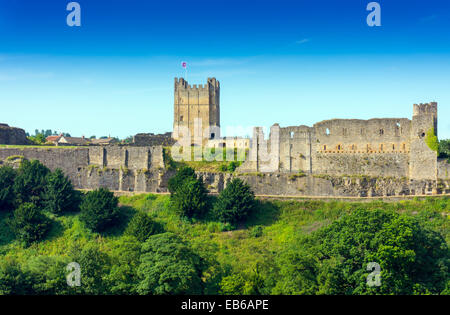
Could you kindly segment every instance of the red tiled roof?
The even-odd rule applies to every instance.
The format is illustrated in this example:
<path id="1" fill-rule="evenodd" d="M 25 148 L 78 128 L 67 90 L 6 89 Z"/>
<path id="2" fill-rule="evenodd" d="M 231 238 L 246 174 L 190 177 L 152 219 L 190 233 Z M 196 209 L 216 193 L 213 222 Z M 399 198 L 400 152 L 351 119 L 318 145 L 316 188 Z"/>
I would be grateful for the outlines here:
<path id="1" fill-rule="evenodd" d="M 48 136 L 47 138 L 46 136 L 46 141 L 50 142 L 60 140 L 58 139 L 62 136 Z"/>

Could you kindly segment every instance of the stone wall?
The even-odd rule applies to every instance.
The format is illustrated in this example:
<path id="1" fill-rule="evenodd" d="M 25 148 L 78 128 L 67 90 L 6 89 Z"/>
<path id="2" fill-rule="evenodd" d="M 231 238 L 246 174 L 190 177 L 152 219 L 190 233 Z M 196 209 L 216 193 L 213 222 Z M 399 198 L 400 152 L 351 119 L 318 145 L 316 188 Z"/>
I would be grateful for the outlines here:
<path id="1" fill-rule="evenodd" d="M 429 148 L 426 142 L 426 133 L 432 130 L 437 131 L 437 103 L 414 105 L 414 113 L 412 121 L 406 118 L 396 118 L 361 120 L 349 119 L 335 119 L 319 122 L 312 127 L 304 126 L 294 126 L 281 128 L 278 124 L 274 124 L 271 128 L 269 139 L 266 140 L 261 127 L 255 127 L 248 160 L 237 170 L 242 173 L 251 172 L 276 173 L 295 173 L 316 174 L 382 176 L 402 178 L 406 177 L 415 180 L 436 180 L 438 171 L 437 160 L 437 154 Z"/>
<path id="2" fill-rule="evenodd" d="M 438 179 L 450 180 L 450 164 L 447 159 L 439 159 L 437 165 L 438 163 Z"/>
<path id="3" fill-rule="evenodd" d="M 306 197 L 377 197 L 427 195 L 450 194 L 450 179 L 437 182 L 432 180 L 410 180 L 405 178 L 383 177 L 357 176 L 307 175 L 272 173 L 264 173 L 241 175 L 202 173 L 196 173 L 202 177 L 208 189 L 213 193 L 217 193 L 224 189 L 233 178 L 237 177 L 249 184 L 252 190 L 256 195 Z"/>
<path id="4" fill-rule="evenodd" d="M 126 147 L 112 146 L 110 147 L 68 148 L 0 148 L 0 164 L 23 158 L 30 160 L 38 160 L 52 170 L 59 168 L 70 178 L 76 188 L 87 189 L 94 189 L 102 187 L 112 190 L 154 192 L 166 191 L 167 180 L 164 176 L 163 148 L 159 146 L 153 147 Z"/>
<path id="5" fill-rule="evenodd" d="M 133 138 L 133 145 L 138 146 L 170 146 L 174 144 L 175 144 L 176 140 L 172 139 L 172 135 L 169 131 L 168 133 L 155 135 L 156 134 L 148 134 L 144 133 L 136 134 Z"/>
<path id="6" fill-rule="evenodd" d="M 15 145 L 23 145 L 30 144 L 30 141 L 26 138 L 26 134 L 24 130 L 19 128 L 11 127 L 10 127 L 6 124 L 0 124 L 0 144 Z"/>

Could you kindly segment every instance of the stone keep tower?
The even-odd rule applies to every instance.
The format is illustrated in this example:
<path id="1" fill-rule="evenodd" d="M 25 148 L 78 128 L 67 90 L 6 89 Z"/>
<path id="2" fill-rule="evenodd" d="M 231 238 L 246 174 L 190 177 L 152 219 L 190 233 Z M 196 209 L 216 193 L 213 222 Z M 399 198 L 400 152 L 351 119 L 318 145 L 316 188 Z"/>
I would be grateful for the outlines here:
<path id="1" fill-rule="evenodd" d="M 426 142 L 426 136 L 432 130 L 437 137 L 437 105 L 436 101 L 431 103 L 421 104 L 414 104 L 412 121 L 411 125 L 410 152 L 410 161 L 409 168 L 410 178 L 416 180 L 437 179 L 437 153 L 429 148 Z"/>
<path id="2" fill-rule="evenodd" d="M 214 78 L 208 78 L 206 85 L 190 85 L 182 78 L 175 78 L 174 95 L 174 127 L 172 137 L 176 140 L 187 137 L 184 130 L 189 130 L 191 139 L 190 143 L 193 143 L 194 136 L 201 136 L 202 142 L 208 139 L 216 138 L 220 138 L 220 83 Z"/>

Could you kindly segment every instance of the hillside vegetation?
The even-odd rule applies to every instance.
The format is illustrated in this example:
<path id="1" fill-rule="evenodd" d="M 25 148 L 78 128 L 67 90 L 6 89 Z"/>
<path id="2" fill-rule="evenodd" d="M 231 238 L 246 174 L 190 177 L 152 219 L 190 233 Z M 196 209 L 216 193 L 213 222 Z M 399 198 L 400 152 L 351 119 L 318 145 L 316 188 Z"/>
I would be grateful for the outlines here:
<path id="1" fill-rule="evenodd" d="M 73 190 L 62 173 L 50 171 L 37 162 L 24 162 L 18 172 L 3 166 L 0 171 L 0 294 L 449 294 L 450 240 L 450 199 L 443 197 L 387 203 L 379 201 L 364 203 L 310 201 L 265 201 L 255 200 L 248 186 L 236 179 L 219 197 L 210 197 L 192 169 L 182 168 L 169 183 L 170 195 L 144 194 L 117 198 L 106 190 L 101 189 L 81 195 Z M 69 287 L 66 282 L 67 264 L 77 262 L 82 269 L 81 286 Z M 378 263 L 381 269 L 380 286 L 368 286 L 367 278 L 373 269 L 367 269 L 368 263 Z"/>

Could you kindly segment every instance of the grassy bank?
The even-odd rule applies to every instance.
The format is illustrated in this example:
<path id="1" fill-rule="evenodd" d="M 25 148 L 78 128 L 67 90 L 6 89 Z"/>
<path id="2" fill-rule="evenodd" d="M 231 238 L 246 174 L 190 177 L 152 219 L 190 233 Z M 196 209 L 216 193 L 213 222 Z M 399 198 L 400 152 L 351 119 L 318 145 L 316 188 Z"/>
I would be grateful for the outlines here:
<path id="1" fill-rule="evenodd" d="M 425 225 L 442 235 L 450 245 L 450 224 L 448 217 L 450 210 L 450 198 L 428 198 L 424 200 L 415 200 L 386 203 L 379 201 L 365 203 L 310 201 L 259 201 L 258 208 L 245 225 L 240 226 L 235 230 L 229 232 L 227 226 L 219 222 L 209 219 L 191 222 L 181 219 L 170 210 L 169 203 L 170 197 L 166 195 L 141 194 L 141 195 L 120 197 L 122 224 L 105 234 L 92 233 L 80 222 L 78 213 L 57 217 L 46 212 L 55 222 L 49 235 L 44 241 L 25 247 L 14 238 L 6 223 L 7 213 L 0 212 L 0 255 L 7 259 L 12 259 L 23 265 L 27 265 L 38 257 L 47 256 L 58 257 L 62 259 L 68 258 L 75 249 L 85 247 L 90 243 L 96 243 L 113 262 L 120 253 L 117 249 L 126 237 L 123 233 L 128 221 L 137 210 L 149 213 L 153 220 L 161 224 L 165 229 L 178 235 L 192 246 L 193 250 L 206 259 L 215 259 L 219 265 L 214 265 L 209 272 L 213 276 L 217 269 L 226 270 L 234 274 L 253 274 L 258 265 L 274 259 L 279 253 L 281 249 L 293 242 L 295 238 L 302 234 L 307 235 L 335 221 L 343 215 L 359 209 L 373 210 L 380 209 L 402 213 L 419 218 Z"/>

